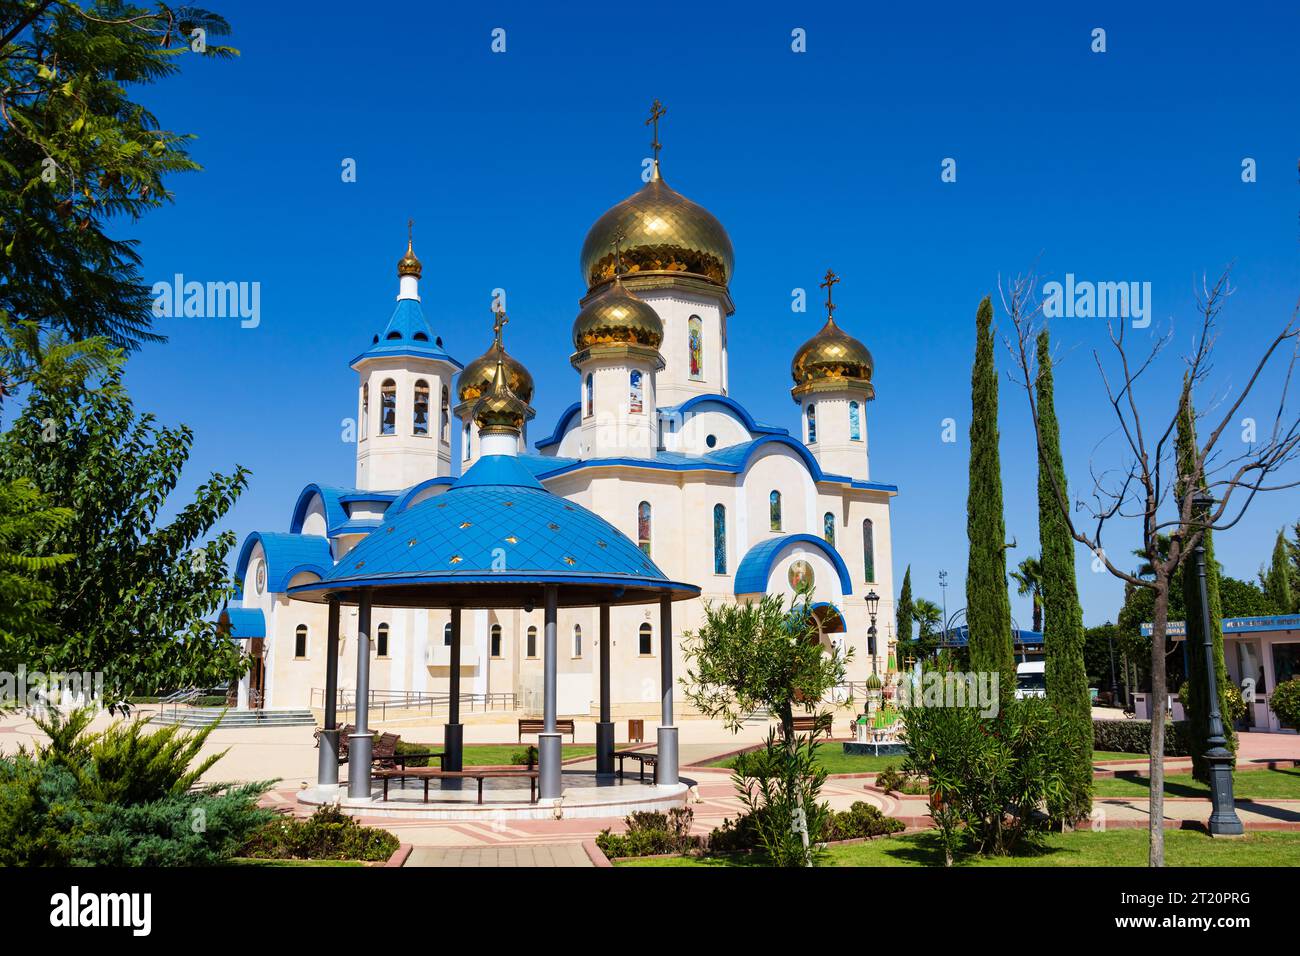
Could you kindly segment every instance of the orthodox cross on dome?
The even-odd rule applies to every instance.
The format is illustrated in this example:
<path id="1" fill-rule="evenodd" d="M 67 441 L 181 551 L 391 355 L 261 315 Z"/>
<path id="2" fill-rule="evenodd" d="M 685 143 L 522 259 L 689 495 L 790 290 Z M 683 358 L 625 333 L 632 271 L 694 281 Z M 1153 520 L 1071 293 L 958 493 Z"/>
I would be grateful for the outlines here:
<path id="1" fill-rule="evenodd" d="M 626 236 L 620 233 L 610 243 L 614 248 L 614 269 L 615 277 L 619 277 L 622 273 L 621 250 L 621 242 L 626 240 Z"/>
<path id="2" fill-rule="evenodd" d="M 408 218 L 408 247 L 413 244 L 413 218 Z"/>
<path id="3" fill-rule="evenodd" d="M 495 316 L 493 327 L 494 335 L 494 347 L 499 350 L 503 349 L 502 340 L 502 334 L 504 326 L 508 323 L 508 318 L 499 302 L 493 312 Z"/>
<path id="4" fill-rule="evenodd" d="M 824 281 L 818 286 L 827 290 L 827 295 L 826 306 L 828 315 L 828 319 L 833 319 L 833 313 L 836 307 L 833 302 L 833 298 L 832 294 L 834 285 L 842 281 L 831 269 L 828 268 Z"/>
<path id="5" fill-rule="evenodd" d="M 666 112 L 660 101 L 656 98 L 653 102 L 650 112 L 649 118 L 645 121 L 645 125 L 653 125 L 652 142 L 652 149 L 654 153 L 654 161 L 656 166 L 658 165 L 659 153 L 662 145 L 658 137 L 658 121 Z"/>

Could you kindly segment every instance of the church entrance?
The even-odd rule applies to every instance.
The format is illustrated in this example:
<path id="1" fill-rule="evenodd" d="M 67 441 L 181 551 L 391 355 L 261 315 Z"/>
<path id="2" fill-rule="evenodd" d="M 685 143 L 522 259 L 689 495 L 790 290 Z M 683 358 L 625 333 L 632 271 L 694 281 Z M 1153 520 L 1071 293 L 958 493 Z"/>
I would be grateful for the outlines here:
<path id="1" fill-rule="evenodd" d="M 259 709 L 263 708 L 264 694 L 265 666 L 263 657 L 264 649 L 264 639 L 260 637 L 249 640 L 249 653 L 251 664 L 248 677 L 249 685 L 248 706 L 252 709 Z"/>

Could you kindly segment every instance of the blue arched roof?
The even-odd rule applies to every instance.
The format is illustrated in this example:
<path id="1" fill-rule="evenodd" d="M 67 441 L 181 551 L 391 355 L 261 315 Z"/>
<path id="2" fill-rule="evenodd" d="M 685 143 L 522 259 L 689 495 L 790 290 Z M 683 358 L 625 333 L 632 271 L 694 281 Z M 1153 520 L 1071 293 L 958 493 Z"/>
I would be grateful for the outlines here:
<path id="1" fill-rule="evenodd" d="M 812 610 L 827 609 L 838 619 L 841 630 L 847 632 L 847 624 L 843 615 L 839 608 L 832 603 L 828 602 L 817 602 L 812 605 Z"/>
<path id="2" fill-rule="evenodd" d="M 597 514 L 545 490 L 524 464 L 515 456 L 482 457 L 447 492 L 403 510 L 359 542 L 320 583 L 293 588 L 293 594 L 320 596 L 330 590 L 389 585 L 442 584 L 574 583 L 698 593 L 698 588 L 669 581 L 638 546 Z"/>
<path id="3" fill-rule="evenodd" d="M 400 496 L 398 492 L 370 491 L 360 489 L 329 486 L 312 483 L 302 489 L 296 502 L 290 524 L 290 533 L 300 535 L 313 497 L 319 494 L 324 505 L 328 535 L 333 536 L 338 533 L 354 533 L 346 529 L 366 526 L 353 524 L 357 521 L 365 522 L 372 519 L 351 519 L 345 506 L 352 503 L 375 503 L 382 504 L 392 502 Z"/>
<path id="4" fill-rule="evenodd" d="M 835 567 L 840 581 L 842 594 L 852 595 L 851 579 L 846 565 L 839 553 L 821 538 L 805 533 L 795 533 L 766 540 L 751 548 L 745 555 L 737 569 L 733 590 L 736 595 L 766 592 L 768 580 L 779 553 L 787 546 L 802 543 L 822 553 Z"/>
<path id="5" fill-rule="evenodd" d="M 560 416 L 553 432 L 550 436 L 534 443 L 535 448 L 540 449 L 556 445 L 562 440 L 571 421 L 580 411 L 582 404 L 575 402 L 563 411 Z"/>
<path id="6" fill-rule="evenodd" d="M 251 608 L 228 607 L 222 610 L 218 616 L 217 621 L 219 625 L 228 625 L 228 635 L 231 639 L 240 640 L 267 636 L 265 617 L 261 609 Z"/>
<path id="7" fill-rule="evenodd" d="M 738 402 L 729 396 L 718 394 L 701 394 L 693 397 L 678 405 L 660 409 L 660 416 L 675 415 L 684 416 L 701 404 L 711 403 L 722 405 L 734 413 L 752 434 L 772 434 L 789 435 L 788 429 L 759 422 Z"/>
<path id="8" fill-rule="evenodd" d="M 411 500 L 418 494 L 427 488 L 441 485 L 450 486 L 455 484 L 456 479 L 448 476 L 441 476 L 424 480 L 408 488 L 397 497 L 385 512 L 386 521 L 406 510 L 410 505 Z"/>
<path id="9" fill-rule="evenodd" d="M 281 533 L 254 532 L 245 539 L 236 564 L 235 575 L 237 581 L 242 582 L 246 577 L 254 546 L 261 542 L 267 563 L 267 590 L 273 593 L 285 593 L 289 581 L 298 573 L 310 572 L 324 578 L 334 566 L 328 539 L 322 536 Z"/>
<path id="10" fill-rule="evenodd" d="M 351 364 L 355 367 L 360 362 L 369 358 L 408 355 L 420 356 L 449 363 L 459 370 L 463 367 L 443 349 L 440 339 L 435 336 L 423 313 L 419 300 L 404 298 L 398 300 L 393 313 L 383 332 L 378 335 L 370 348 L 356 357 Z"/>

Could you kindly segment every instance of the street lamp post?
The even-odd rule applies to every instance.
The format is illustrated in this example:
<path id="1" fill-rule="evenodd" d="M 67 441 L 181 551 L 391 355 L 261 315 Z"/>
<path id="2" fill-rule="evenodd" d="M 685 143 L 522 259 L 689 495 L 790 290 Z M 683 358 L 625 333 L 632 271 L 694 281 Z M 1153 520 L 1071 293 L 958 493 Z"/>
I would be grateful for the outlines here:
<path id="1" fill-rule="evenodd" d="M 880 598 L 873 589 L 866 594 L 865 602 L 871 621 L 868 633 L 868 651 L 872 659 L 872 673 L 877 674 L 877 630 L 876 623 Z"/>
<path id="2" fill-rule="evenodd" d="M 1209 726 L 1208 748 L 1205 755 L 1210 771 L 1212 810 L 1207 826 L 1212 836 L 1232 836 L 1244 834 L 1244 826 L 1236 814 L 1233 794 L 1232 753 L 1227 749 L 1221 712 L 1211 627 L 1211 619 L 1206 578 L 1204 533 L 1195 550 L 1198 584 L 1201 603 L 1203 640 L 1208 688 Z M 1214 500 L 1205 490 L 1199 490 L 1193 499 L 1193 514 L 1207 517 Z"/>

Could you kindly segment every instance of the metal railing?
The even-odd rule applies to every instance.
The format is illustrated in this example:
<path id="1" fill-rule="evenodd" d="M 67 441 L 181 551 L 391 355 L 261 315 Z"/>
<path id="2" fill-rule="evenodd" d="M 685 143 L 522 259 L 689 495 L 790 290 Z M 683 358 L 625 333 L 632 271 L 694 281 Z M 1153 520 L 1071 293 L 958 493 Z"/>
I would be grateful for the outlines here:
<path id="1" fill-rule="evenodd" d="M 385 720 L 388 709 L 425 712 L 432 716 L 449 713 L 452 696 L 447 692 L 433 692 L 372 689 L 368 695 L 370 717 Z M 459 694 L 460 708 L 462 713 L 516 710 L 519 706 L 518 695 L 512 692 L 498 692 L 487 694 Z M 336 707 L 340 721 L 356 711 L 355 690 L 339 689 L 336 695 Z M 311 688 L 309 705 L 314 709 L 324 709 L 327 697 L 325 688 Z"/>

